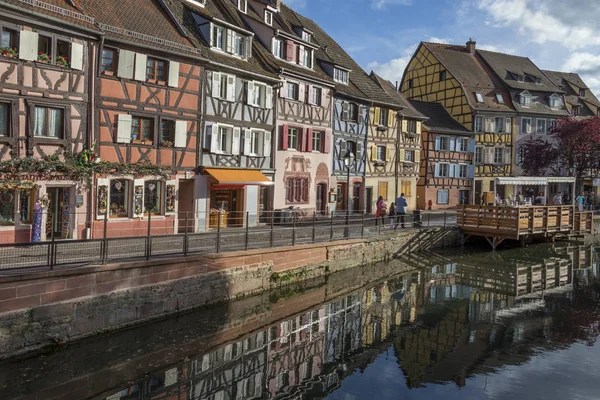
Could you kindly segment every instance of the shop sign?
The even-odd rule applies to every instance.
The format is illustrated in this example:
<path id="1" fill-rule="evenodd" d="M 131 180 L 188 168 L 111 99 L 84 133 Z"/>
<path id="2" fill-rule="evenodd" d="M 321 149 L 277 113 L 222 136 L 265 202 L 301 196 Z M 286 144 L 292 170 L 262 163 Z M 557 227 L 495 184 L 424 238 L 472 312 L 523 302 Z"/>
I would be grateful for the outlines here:
<path id="1" fill-rule="evenodd" d="M 77 196 L 76 194 L 76 207 L 80 208 L 83 204 L 83 196 L 82 194 L 78 194 Z"/>

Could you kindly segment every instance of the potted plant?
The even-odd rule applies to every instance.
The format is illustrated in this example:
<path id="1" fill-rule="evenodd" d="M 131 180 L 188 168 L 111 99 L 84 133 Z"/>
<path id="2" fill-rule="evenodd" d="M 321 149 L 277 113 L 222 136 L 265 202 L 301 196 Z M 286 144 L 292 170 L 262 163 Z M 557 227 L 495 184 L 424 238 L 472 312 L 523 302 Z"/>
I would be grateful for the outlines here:
<path id="1" fill-rule="evenodd" d="M 167 140 L 163 140 L 161 143 L 161 147 L 170 147 L 170 148 L 174 146 L 174 143 L 171 141 Z"/>
<path id="2" fill-rule="evenodd" d="M 17 58 L 18 54 L 18 53 L 15 49 L 8 47 L 0 47 L 0 55 L 10 58 Z"/>
<path id="3" fill-rule="evenodd" d="M 49 55 L 43 52 L 39 52 L 38 56 L 37 61 L 45 63 L 51 63 L 52 57 Z"/>
<path id="4" fill-rule="evenodd" d="M 147 145 L 152 145 L 153 143 L 153 141 L 147 138 L 143 138 L 141 141 L 142 144 Z"/>
<path id="5" fill-rule="evenodd" d="M 68 59 L 68 57 L 64 56 L 59 56 L 56 61 L 56 65 L 66 68 L 68 68 L 70 67 Z"/>

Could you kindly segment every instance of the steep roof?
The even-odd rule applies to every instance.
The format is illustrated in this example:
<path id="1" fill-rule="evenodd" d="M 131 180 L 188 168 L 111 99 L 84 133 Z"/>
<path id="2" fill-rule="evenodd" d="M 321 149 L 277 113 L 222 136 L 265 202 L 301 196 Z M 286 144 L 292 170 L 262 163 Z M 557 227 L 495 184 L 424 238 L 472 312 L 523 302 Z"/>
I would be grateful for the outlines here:
<path id="1" fill-rule="evenodd" d="M 413 107 L 429 119 L 423 124 L 431 131 L 435 133 L 444 133 L 460 135 L 473 135 L 473 132 L 466 128 L 454 119 L 440 103 L 416 101 L 410 101 Z"/>
<path id="2" fill-rule="evenodd" d="M 212 62 L 235 68 L 239 70 L 246 71 L 274 79 L 278 79 L 278 77 L 270 67 L 263 60 L 260 55 L 256 38 L 253 38 L 252 58 L 245 60 L 224 54 L 211 50 L 210 45 L 201 35 L 193 15 L 197 14 L 209 20 L 217 19 L 234 25 L 242 29 L 247 30 L 242 20 L 237 18 L 237 14 L 227 9 L 228 3 L 232 5 L 230 1 L 207 1 L 205 7 L 197 6 L 185 0 L 162 0 L 194 46 L 200 49 L 202 56 Z"/>
<path id="3" fill-rule="evenodd" d="M 465 46 L 454 45 L 423 42 L 422 45 L 426 47 L 447 69 L 460 83 L 463 87 L 469 103 L 474 110 L 483 111 L 508 112 L 514 112 L 510 100 L 510 95 L 502 83 L 493 73 L 485 63 L 477 54 L 471 54 Z M 504 104 L 499 103 L 496 98 L 496 93 L 500 93 L 504 99 Z M 481 93 L 485 102 L 479 103 L 476 97 L 476 93 Z"/>
<path id="4" fill-rule="evenodd" d="M 574 73 L 570 73 L 544 70 L 543 72 L 552 80 L 555 85 L 564 90 L 567 102 L 573 106 L 580 106 L 584 105 L 588 107 L 595 116 L 599 107 L 600 109 L 600 102 L 594 94 L 584 82 L 578 74 Z M 580 90 L 585 90 L 585 96 L 581 97 L 580 94 Z"/>
<path id="5" fill-rule="evenodd" d="M 388 80 L 386 80 L 377 74 L 373 70 L 370 75 L 371 79 L 376 83 L 391 97 L 399 104 L 404 108 L 401 112 L 404 116 L 409 117 L 420 119 L 425 119 L 426 117 L 417 110 L 401 93 L 397 91 L 393 84 Z"/>

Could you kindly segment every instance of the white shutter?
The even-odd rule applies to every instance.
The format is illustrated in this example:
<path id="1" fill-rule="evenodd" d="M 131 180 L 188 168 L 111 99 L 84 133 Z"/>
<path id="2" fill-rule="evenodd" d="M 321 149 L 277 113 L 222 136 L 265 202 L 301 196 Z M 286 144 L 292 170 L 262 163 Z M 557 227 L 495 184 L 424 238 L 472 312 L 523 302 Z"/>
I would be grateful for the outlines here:
<path id="1" fill-rule="evenodd" d="M 174 147 L 184 148 L 187 144 L 187 121 L 176 121 L 175 124 L 175 128 Z"/>
<path id="2" fill-rule="evenodd" d="M 322 87 L 321 94 L 321 105 L 322 107 L 326 107 L 326 103 L 327 89 L 323 88 Z"/>
<path id="3" fill-rule="evenodd" d="M 244 154 L 246 155 L 250 154 L 252 149 L 251 146 L 251 132 L 249 129 L 245 129 L 244 132 Z"/>
<path id="4" fill-rule="evenodd" d="M 147 55 L 139 53 L 135 53 L 135 70 L 134 79 L 140 81 L 145 81 L 146 79 L 147 57 Z"/>
<path id="5" fill-rule="evenodd" d="M 271 156 L 271 132 L 267 131 L 265 131 L 263 135 L 263 157 L 267 157 Z"/>
<path id="6" fill-rule="evenodd" d="M 304 56 L 305 50 L 303 45 L 299 46 L 298 60 L 298 64 L 301 66 L 304 66 Z"/>
<path id="7" fill-rule="evenodd" d="M 179 85 L 179 76 L 180 66 L 179 62 L 171 61 L 169 63 L 169 70 L 168 85 L 171 87 L 178 87 Z"/>
<path id="8" fill-rule="evenodd" d="M 236 127 L 234 129 L 233 127 L 232 143 L 231 150 L 231 154 L 235 155 L 239 155 L 240 153 L 241 129 Z"/>
<path id="9" fill-rule="evenodd" d="M 221 74 L 218 72 L 212 72 L 212 97 L 217 98 L 219 98 L 221 90 L 220 91 L 221 78 Z"/>
<path id="10" fill-rule="evenodd" d="M 255 87 L 254 82 L 248 80 L 247 85 L 247 104 L 250 105 L 255 106 L 259 106 L 254 102 L 255 96 Z"/>
<path id="11" fill-rule="evenodd" d="M 456 169 L 457 165 L 453 164 L 450 164 L 449 167 L 449 177 L 456 177 L 457 173 Z"/>
<path id="12" fill-rule="evenodd" d="M 512 130 L 512 118 L 506 118 L 505 123 L 505 133 L 506 133 L 510 134 Z"/>
<path id="13" fill-rule="evenodd" d="M 271 86 L 267 86 L 266 88 L 265 101 L 265 107 L 268 109 L 272 109 L 273 107 L 273 89 Z"/>
<path id="14" fill-rule="evenodd" d="M 145 211 L 144 202 L 144 190 L 142 190 L 141 197 L 140 201 L 141 205 L 140 213 L 136 213 L 136 209 L 135 204 L 136 200 L 134 195 L 134 202 L 133 213 L 137 216 L 141 216 L 143 215 Z M 144 179 L 134 179 L 134 190 L 135 192 L 135 187 L 140 187 L 144 188 L 145 184 L 145 183 Z"/>
<path id="15" fill-rule="evenodd" d="M 504 150 L 504 164 L 511 165 L 512 163 L 512 154 L 511 149 L 510 147 L 506 147 Z"/>
<path id="16" fill-rule="evenodd" d="M 19 58 L 25 60 L 33 61 L 37 60 L 38 54 L 38 42 L 39 36 L 37 32 L 22 30 L 19 37 Z"/>
<path id="17" fill-rule="evenodd" d="M 131 136 L 132 116 L 127 114 L 118 114 L 117 137 L 117 143 L 131 143 Z"/>
<path id="18" fill-rule="evenodd" d="M 227 94 L 226 100 L 229 101 L 234 101 L 235 99 L 235 85 L 236 77 L 233 75 L 227 75 L 227 91 L 226 96 Z"/>
<path id="19" fill-rule="evenodd" d="M 120 50 L 118 57 L 118 66 L 117 75 L 122 78 L 131 79 L 133 78 L 133 73 L 135 54 L 134 52 L 126 50 Z"/>
<path id="20" fill-rule="evenodd" d="M 232 32 L 234 31 L 228 30 L 226 32 L 226 50 L 228 53 L 232 53 L 234 52 L 233 43 L 233 35 L 236 33 Z"/>
<path id="21" fill-rule="evenodd" d="M 211 126 L 211 144 L 210 148 L 212 153 L 215 153 L 219 151 L 220 147 L 220 142 L 219 144 L 220 139 L 218 133 L 218 126 L 219 125 L 215 124 Z"/>
<path id="22" fill-rule="evenodd" d="M 298 92 L 299 90 L 298 96 L 298 100 L 302 102 L 306 102 L 306 85 L 302 83 L 299 83 L 298 86 Z"/>
<path id="23" fill-rule="evenodd" d="M 75 42 L 71 43 L 71 52 L 70 67 L 73 69 L 78 70 L 82 70 L 83 68 L 83 45 L 79 43 Z"/>
<path id="24" fill-rule="evenodd" d="M 437 162 L 435 165 L 434 163 L 434 170 L 435 168 L 434 177 L 439 177 L 440 173 L 440 166 Z"/>

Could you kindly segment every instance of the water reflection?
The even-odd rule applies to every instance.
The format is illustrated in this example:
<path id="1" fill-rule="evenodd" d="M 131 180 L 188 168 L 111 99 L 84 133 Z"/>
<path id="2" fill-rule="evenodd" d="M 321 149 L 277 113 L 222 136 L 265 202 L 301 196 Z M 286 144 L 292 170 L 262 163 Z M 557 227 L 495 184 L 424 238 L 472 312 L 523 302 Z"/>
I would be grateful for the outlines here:
<path id="1" fill-rule="evenodd" d="M 457 388 L 468 388 L 475 398 L 489 398 L 488 379 L 500 378 L 502 371 L 529 363 L 537 355 L 569 349 L 577 342 L 594 348 L 600 329 L 599 287 L 600 267 L 596 253 L 591 248 L 542 246 L 524 250 L 512 250 L 497 254 L 471 253 L 413 254 L 395 261 L 394 271 L 404 271 L 359 291 L 322 304 L 310 305 L 309 297 L 328 290 L 328 286 L 312 289 L 300 299 L 296 296 L 271 305 L 271 313 L 280 306 L 291 310 L 304 301 L 309 307 L 257 329 L 202 353 L 164 366 L 141 366 L 147 377 L 114 389 L 107 388 L 103 395 L 96 397 L 108 400 L 143 399 L 182 399 L 239 400 L 259 398 L 289 399 L 340 398 L 397 398 L 403 390 L 411 398 L 432 398 L 431 387 L 442 388 L 446 396 L 458 395 Z M 520 381 L 511 395 L 527 392 L 537 399 L 535 389 Z M 586 360 L 588 368 L 600 367 L 599 361 Z M 571 374 L 580 373 L 581 366 L 572 366 Z M 480 377 L 485 377 L 485 386 L 480 385 Z M 225 327 L 220 334 L 227 337 Z M 441 382 L 454 385 L 438 386 Z M 71 398 L 63 393 L 61 399 Z"/>

